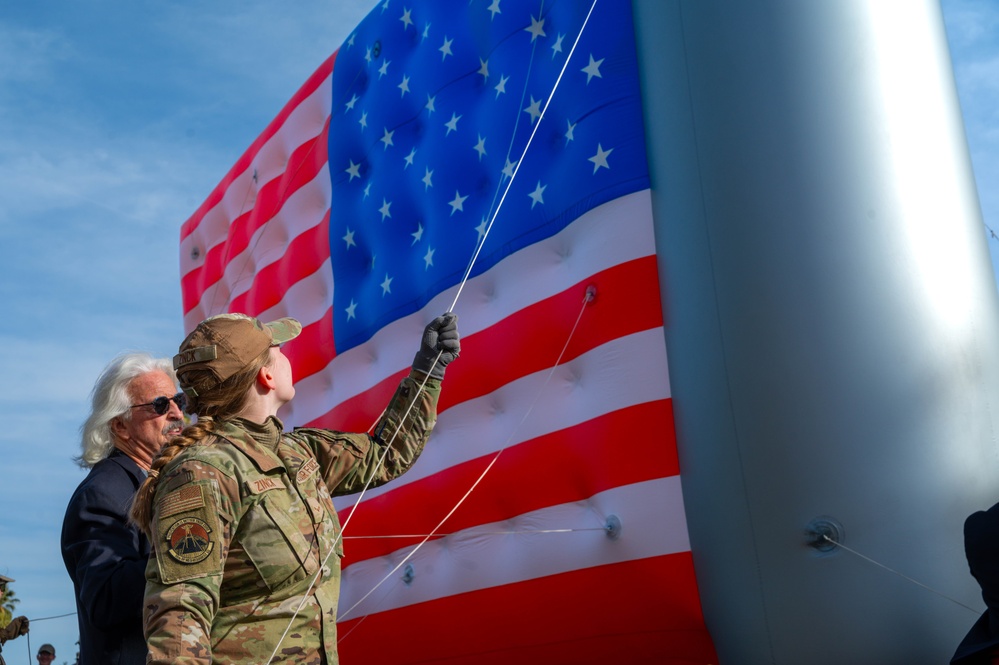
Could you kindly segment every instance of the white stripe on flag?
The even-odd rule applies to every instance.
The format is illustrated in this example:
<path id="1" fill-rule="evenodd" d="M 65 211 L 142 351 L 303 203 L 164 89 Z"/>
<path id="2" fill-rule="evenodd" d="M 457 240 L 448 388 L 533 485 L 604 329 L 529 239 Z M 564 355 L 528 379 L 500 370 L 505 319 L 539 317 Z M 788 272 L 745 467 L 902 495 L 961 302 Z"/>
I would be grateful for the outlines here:
<path id="1" fill-rule="evenodd" d="M 592 419 L 619 409 L 652 401 L 670 398 L 666 352 L 662 328 L 656 328 L 613 340 L 559 367 L 548 384 L 549 371 L 538 372 L 507 384 L 494 393 L 458 404 L 441 414 L 431 440 L 415 464 L 403 475 L 384 487 L 368 489 L 364 499 L 369 500 L 464 462 L 493 454 L 500 450 Z M 333 502 L 338 511 L 355 504 L 357 496 L 336 497 Z"/>
<path id="2" fill-rule="evenodd" d="M 486 524 L 425 543 L 408 562 L 413 566 L 414 577 L 410 586 L 401 582 L 402 570 L 397 571 L 347 618 L 384 611 L 449 596 L 577 570 L 686 551 L 690 550 L 679 476 L 673 476 L 615 488 L 592 496 L 588 500 L 549 507 L 494 524 Z M 352 607 L 375 587 L 413 548 L 408 546 L 389 555 L 359 562 L 344 569 L 340 604 L 341 613 Z M 570 533 L 509 533 L 498 536 L 495 532 L 536 531 L 555 529 L 602 529 L 612 514 L 621 521 L 621 537 L 611 540 L 603 530 L 574 531 Z"/>
<path id="3" fill-rule="evenodd" d="M 205 289 L 196 305 L 190 309 L 184 317 L 185 328 L 190 330 L 206 317 L 224 311 L 227 304 L 250 289 L 257 272 L 271 264 L 282 260 L 288 243 L 303 232 L 316 226 L 322 222 L 329 208 L 328 167 L 324 166 L 312 181 L 300 188 L 286 199 L 277 213 L 267 223 L 260 226 L 252 236 L 246 249 L 235 256 L 229 256 L 221 279 Z"/>
<path id="4" fill-rule="evenodd" d="M 200 265 L 208 251 L 226 240 L 231 221 L 253 207 L 255 194 L 265 184 L 282 175 L 287 165 L 289 156 L 299 146 L 321 134 L 330 115 L 332 87 L 331 77 L 327 77 L 320 85 L 293 110 L 277 132 L 262 145 L 246 169 L 230 183 L 221 201 L 205 213 L 195 231 L 180 242 L 180 271 L 181 277 Z M 199 256 L 197 260 L 192 259 L 192 250 L 199 247 Z M 256 171 L 257 182 L 252 181 Z"/>
<path id="5" fill-rule="evenodd" d="M 256 315 L 263 321 L 272 321 L 279 318 L 291 316 L 300 321 L 304 327 L 319 321 L 328 312 L 333 290 L 333 272 L 328 258 L 318 270 L 291 286 L 284 295 L 281 301 L 272 307 Z"/>
<path id="6" fill-rule="evenodd" d="M 617 199 L 586 213 L 558 234 L 528 247 L 506 258 L 487 272 L 468 281 L 456 308 L 459 314 L 461 334 L 466 337 L 485 329 L 531 304 L 558 293 L 596 273 L 633 259 L 649 256 L 654 248 L 649 190 L 643 190 Z M 410 364 L 426 322 L 446 310 L 454 300 L 457 287 L 452 287 L 437 296 L 419 312 L 397 320 L 377 333 L 367 342 L 339 355 L 324 370 L 296 382 L 297 397 L 282 413 L 282 419 L 289 423 L 307 423 L 329 411 L 333 406 L 367 390 Z M 411 344 L 402 344 L 399 340 L 412 340 Z M 567 321 L 567 331 L 573 322 Z"/>

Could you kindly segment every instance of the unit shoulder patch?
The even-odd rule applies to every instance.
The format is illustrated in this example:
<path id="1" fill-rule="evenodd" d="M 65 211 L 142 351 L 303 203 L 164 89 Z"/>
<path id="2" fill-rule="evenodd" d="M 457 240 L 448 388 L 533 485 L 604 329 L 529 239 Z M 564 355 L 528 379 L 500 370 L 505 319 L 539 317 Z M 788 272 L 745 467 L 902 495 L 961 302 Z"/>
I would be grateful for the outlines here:
<path id="1" fill-rule="evenodd" d="M 168 546 L 168 552 L 171 557 L 182 564 L 196 564 L 207 558 L 213 551 L 215 544 L 212 540 L 213 529 L 203 520 L 192 517 L 185 517 L 174 522 L 167 530 L 166 539 Z"/>

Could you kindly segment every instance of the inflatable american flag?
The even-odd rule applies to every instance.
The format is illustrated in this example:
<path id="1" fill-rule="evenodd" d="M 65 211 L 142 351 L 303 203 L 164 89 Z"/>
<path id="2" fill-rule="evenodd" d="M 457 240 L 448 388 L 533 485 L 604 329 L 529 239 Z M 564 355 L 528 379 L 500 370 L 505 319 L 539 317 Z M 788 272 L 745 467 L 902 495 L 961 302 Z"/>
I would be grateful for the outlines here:
<path id="1" fill-rule="evenodd" d="M 340 634 L 341 658 L 349 663 L 642 663 L 707 663 L 716 658 L 701 615 L 685 521 L 675 443 L 630 4 L 627 0 L 600 0 L 594 7 L 578 0 L 473 0 L 469 2 L 388 2 L 380 3 L 296 94 L 182 228 L 180 257 L 186 329 L 214 313 L 238 310 L 267 320 L 290 315 L 303 322 L 304 334 L 284 347 L 294 366 L 297 396 L 282 415 L 284 423 L 362 432 L 373 423 L 410 363 L 425 323 L 455 304 L 462 336 L 462 357 L 447 369 L 437 427 L 422 457 L 406 475 L 389 485 L 336 503 L 346 527 Z M 432 531 L 403 569 L 391 572 Z"/>

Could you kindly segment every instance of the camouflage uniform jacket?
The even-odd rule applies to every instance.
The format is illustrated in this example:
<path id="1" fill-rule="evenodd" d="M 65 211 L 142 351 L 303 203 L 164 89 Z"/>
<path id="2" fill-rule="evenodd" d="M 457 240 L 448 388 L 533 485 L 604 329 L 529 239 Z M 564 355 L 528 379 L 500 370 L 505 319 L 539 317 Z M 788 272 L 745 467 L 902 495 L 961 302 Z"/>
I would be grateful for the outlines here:
<path id="1" fill-rule="evenodd" d="M 336 665 L 336 619 L 342 551 L 340 525 L 330 496 L 360 492 L 369 478 L 375 488 L 404 473 L 419 456 L 435 423 L 440 383 L 430 378 L 379 469 L 377 463 L 420 386 L 414 375 L 403 380 L 375 430 L 376 436 L 303 428 L 282 435 L 273 447 L 262 446 L 239 420 L 217 424 L 217 430 L 201 442 L 184 449 L 162 469 L 155 495 L 152 529 L 154 554 L 147 565 L 143 621 L 150 654 L 147 663 L 186 665 L 220 663 L 239 665 L 264 665 L 281 639 L 274 663 Z"/>
<path id="2" fill-rule="evenodd" d="M 2 655 L 2 646 L 8 641 L 14 639 L 27 632 L 27 628 L 23 634 L 20 627 L 28 622 L 23 615 L 12 620 L 5 628 L 0 628 L 0 665 L 5 665 L 5 661 Z"/>

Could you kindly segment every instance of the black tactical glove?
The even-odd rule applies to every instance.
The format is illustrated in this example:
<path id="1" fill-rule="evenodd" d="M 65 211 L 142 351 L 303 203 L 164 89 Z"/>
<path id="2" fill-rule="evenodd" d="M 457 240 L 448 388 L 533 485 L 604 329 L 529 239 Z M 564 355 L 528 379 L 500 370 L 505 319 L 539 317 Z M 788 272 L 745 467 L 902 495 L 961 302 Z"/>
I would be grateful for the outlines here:
<path id="1" fill-rule="evenodd" d="M 412 368 L 427 374 L 431 377 L 439 380 L 443 378 L 446 366 L 459 355 L 460 349 L 459 334 L 457 330 L 457 315 L 452 312 L 448 312 L 430 322 L 425 329 L 422 337 L 420 350 L 416 354 Z"/>

